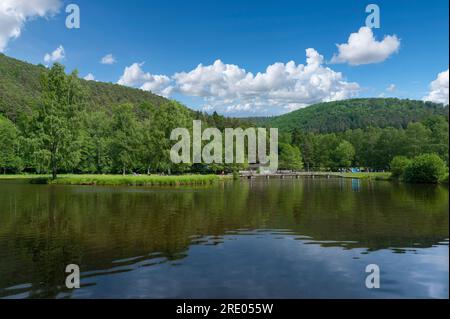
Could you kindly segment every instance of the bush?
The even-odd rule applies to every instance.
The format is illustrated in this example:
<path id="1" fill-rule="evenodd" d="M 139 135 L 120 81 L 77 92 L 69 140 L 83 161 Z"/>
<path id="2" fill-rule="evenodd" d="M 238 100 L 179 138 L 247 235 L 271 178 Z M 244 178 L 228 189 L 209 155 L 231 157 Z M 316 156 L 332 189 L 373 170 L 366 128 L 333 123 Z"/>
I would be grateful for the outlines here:
<path id="1" fill-rule="evenodd" d="M 411 160 L 404 156 L 395 156 L 391 162 L 390 166 L 390 170 L 393 178 L 399 178 L 403 176 L 405 171 L 406 167 L 411 164 Z"/>
<path id="2" fill-rule="evenodd" d="M 426 183 L 438 183 L 442 178 L 446 172 L 446 167 L 445 163 L 438 155 L 434 154 L 425 154 L 417 156 L 411 162 L 406 168 L 404 173 L 404 177 L 405 181 L 409 182 Z"/>

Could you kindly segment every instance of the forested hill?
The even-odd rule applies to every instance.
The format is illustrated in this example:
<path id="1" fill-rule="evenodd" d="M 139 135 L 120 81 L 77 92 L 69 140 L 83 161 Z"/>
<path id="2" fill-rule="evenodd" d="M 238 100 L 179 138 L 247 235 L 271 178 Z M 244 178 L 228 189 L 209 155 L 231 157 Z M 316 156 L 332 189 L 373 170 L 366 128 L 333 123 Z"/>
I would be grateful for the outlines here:
<path id="1" fill-rule="evenodd" d="M 211 115 L 190 109 L 179 103 L 171 103 L 168 99 L 150 92 L 111 83 L 92 81 L 88 81 L 80 79 L 83 89 L 83 99 L 87 104 L 87 112 L 103 110 L 108 112 L 112 110 L 114 106 L 126 103 L 131 104 L 136 107 L 144 105 L 156 108 L 164 104 L 176 104 L 181 117 L 188 113 L 192 119 L 199 119 L 211 126 L 220 128 L 242 126 L 246 127 L 253 124 L 242 119 L 225 117 L 216 113 Z M 42 90 L 41 83 L 41 75 L 49 70 L 43 65 L 35 65 L 12 58 L 0 53 L 0 114 L 5 116 L 15 123 L 19 117 L 30 115 L 32 109 L 36 109 L 36 105 L 41 102 L 39 98 Z"/>
<path id="2" fill-rule="evenodd" d="M 41 90 L 41 74 L 47 70 L 43 65 L 35 65 L 11 58 L 0 53 L 0 113 L 13 120 L 22 112 L 26 112 L 38 102 Z M 89 107 L 96 109 L 99 107 L 105 107 L 123 103 L 130 103 L 135 104 L 148 103 L 157 106 L 168 101 L 165 98 L 142 90 L 127 87 L 116 84 L 81 80 L 86 96 L 85 100 Z"/>
<path id="3" fill-rule="evenodd" d="M 439 115 L 448 116 L 448 107 L 441 104 L 412 100 L 406 100 L 391 98 L 364 98 L 322 103 L 303 108 L 280 116 L 265 118 L 248 118 L 253 122 L 259 125 L 266 126 L 277 127 L 282 131 L 292 131 L 297 128 L 307 132 L 323 133 L 336 132 L 340 132 L 350 129 L 373 127 L 385 128 L 383 127 L 406 128 L 409 123 L 414 122 L 420 122 L 434 115 Z"/>
<path id="4" fill-rule="evenodd" d="M 279 116 L 266 118 L 247 118 L 253 123 L 259 126 L 277 127 L 282 131 L 292 131 L 297 128 L 307 132 L 323 133 L 340 132 L 350 129 L 373 127 L 383 127 L 406 128 L 409 122 L 420 122 L 434 115 L 441 115 L 448 116 L 448 106 L 427 102 L 386 98 L 366 98 L 364 99 L 354 99 L 317 104 Z M 13 121 L 21 114 L 27 114 L 38 103 L 41 90 L 41 74 L 48 70 L 42 65 L 34 65 L 0 54 L 0 113 Z M 163 97 L 141 90 L 110 83 L 81 80 L 84 90 L 86 103 L 91 110 L 108 109 L 118 104 L 129 103 L 136 105 L 145 103 L 156 107 L 169 101 Z M 195 118 L 201 119 L 219 127 L 240 125 L 245 126 L 249 125 L 248 121 L 222 117 L 216 114 L 210 116 L 189 110 Z"/>
<path id="5" fill-rule="evenodd" d="M 61 172 L 84 173 L 184 173 L 188 171 L 198 173 L 211 172 L 215 173 L 230 172 L 246 168 L 245 164 L 202 165 L 176 164 L 171 161 L 169 156 L 172 143 L 170 136 L 173 129 L 179 127 L 191 127 L 193 119 L 201 119 L 205 126 L 217 128 L 259 126 L 278 127 L 281 131 L 279 143 L 279 169 L 306 170 L 335 170 L 354 166 L 382 170 L 389 169 L 395 157 L 401 156 L 411 159 L 431 153 L 448 166 L 448 106 L 426 102 L 394 99 L 356 99 L 317 104 L 277 117 L 252 119 L 252 122 L 222 116 L 215 113 L 211 115 L 192 110 L 177 102 L 140 90 L 113 84 L 81 80 L 74 74 L 67 75 L 63 65 L 55 64 L 50 68 L 30 64 L 0 55 L 0 171 L 17 173 L 21 172 L 52 173 L 54 177 Z"/>

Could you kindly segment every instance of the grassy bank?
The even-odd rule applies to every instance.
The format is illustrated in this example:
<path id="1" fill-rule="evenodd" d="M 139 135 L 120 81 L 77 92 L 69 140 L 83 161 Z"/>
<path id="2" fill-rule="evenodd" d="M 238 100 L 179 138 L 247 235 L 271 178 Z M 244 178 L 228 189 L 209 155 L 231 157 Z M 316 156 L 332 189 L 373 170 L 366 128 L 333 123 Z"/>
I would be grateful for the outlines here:
<path id="1" fill-rule="evenodd" d="M 342 173 L 342 176 L 346 178 L 365 179 L 384 180 L 391 180 L 391 173 L 389 172 L 359 172 L 357 173 Z"/>
<path id="2" fill-rule="evenodd" d="M 219 180 L 221 176 L 213 175 L 191 175 L 169 176 L 152 175 L 134 176 L 110 175 L 71 175 L 67 176 L 62 176 L 54 180 L 48 182 L 53 184 L 76 185 L 116 185 L 139 186 L 170 186 L 193 185 L 202 185 L 211 184 Z"/>
<path id="3" fill-rule="evenodd" d="M 29 180 L 39 178 L 50 178 L 50 175 L 31 174 L 0 174 L 0 180 L 15 180 L 19 179 L 24 180 Z"/>
<path id="4" fill-rule="evenodd" d="M 157 175 L 141 175 L 137 176 L 129 175 L 96 175 L 84 174 L 80 175 L 74 174 L 60 174 L 56 180 L 51 180 L 51 175 L 35 175 L 31 174 L 13 175 L 0 175 L 0 180 L 10 180 L 15 179 L 28 180 L 32 183 L 39 184 L 83 185 L 106 185 L 147 186 L 170 186 L 193 185 L 204 185 L 211 184 L 217 181 L 225 179 L 231 179 L 231 176 L 207 175 L 196 175 L 198 174 L 165 176 Z M 339 173 L 339 177 L 348 178 L 374 180 L 393 180 L 390 172 L 361 172 L 359 173 Z M 440 180 L 440 183 L 448 184 L 448 174 Z"/>
<path id="5" fill-rule="evenodd" d="M 133 186 L 170 186 L 193 185 L 204 185 L 213 183 L 226 177 L 215 175 L 182 175 L 176 176 L 144 175 L 140 176 L 124 175 L 85 175 L 65 174 L 63 175 L 59 175 L 56 180 L 51 180 L 50 176 L 46 175 L 6 175 L 0 176 L 0 179 L 29 179 L 31 183 L 42 184 L 80 185 L 109 185 L 116 186 L 120 185 Z"/>

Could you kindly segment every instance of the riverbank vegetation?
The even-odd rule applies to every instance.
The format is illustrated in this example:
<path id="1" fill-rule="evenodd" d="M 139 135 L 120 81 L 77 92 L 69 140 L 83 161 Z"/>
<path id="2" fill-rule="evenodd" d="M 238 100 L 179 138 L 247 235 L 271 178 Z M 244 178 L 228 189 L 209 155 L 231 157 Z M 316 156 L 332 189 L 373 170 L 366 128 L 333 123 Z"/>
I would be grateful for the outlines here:
<path id="1" fill-rule="evenodd" d="M 15 174 L 13 175 L 0 175 L 0 180 L 11 180 L 16 179 L 27 180 L 33 184 L 46 184 L 69 185 L 106 185 L 117 186 L 121 185 L 128 186 L 171 186 L 194 185 L 206 185 L 230 178 L 230 176 L 212 175 L 214 174 L 202 175 L 198 174 L 176 175 L 167 176 L 161 175 L 105 175 L 83 174 L 60 174 L 57 179 L 52 179 L 52 175 L 20 174 Z"/>
<path id="2" fill-rule="evenodd" d="M 393 177 L 407 182 L 416 183 L 429 183 L 448 182 L 448 170 L 444 161 L 436 154 L 422 154 L 411 159 L 401 156 L 394 157 L 391 163 L 392 173 Z"/>
<path id="3" fill-rule="evenodd" d="M 136 186 L 170 186 L 193 185 L 204 185 L 211 184 L 218 181 L 224 177 L 216 175 L 192 175 L 170 176 L 151 175 L 135 176 L 107 175 L 64 175 L 66 176 L 61 176 L 55 180 L 49 180 L 49 183 L 53 184 L 76 185 L 111 185 L 115 186 L 119 185 Z"/>
<path id="4" fill-rule="evenodd" d="M 342 176 L 346 178 L 360 179 L 379 180 L 383 180 L 387 181 L 392 179 L 391 173 L 389 172 L 354 172 L 356 173 L 349 172 L 346 172 L 342 173 Z"/>

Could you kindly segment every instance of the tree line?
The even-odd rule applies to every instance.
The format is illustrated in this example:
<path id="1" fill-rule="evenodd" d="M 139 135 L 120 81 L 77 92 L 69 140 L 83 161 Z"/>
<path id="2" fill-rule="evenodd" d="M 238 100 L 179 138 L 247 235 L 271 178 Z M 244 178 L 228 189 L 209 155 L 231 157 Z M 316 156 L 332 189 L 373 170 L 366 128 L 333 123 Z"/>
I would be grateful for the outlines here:
<path id="1" fill-rule="evenodd" d="M 192 127 L 192 120 L 199 119 L 208 126 L 223 129 L 227 127 L 248 127 L 257 125 L 253 121 L 222 117 L 216 113 L 210 115 L 190 110 L 176 101 L 158 100 L 158 104 L 147 102 L 113 104 L 109 107 L 93 107 L 87 100 L 88 95 L 76 71 L 67 75 L 62 65 L 56 64 L 42 75 L 39 96 L 30 111 L 15 114 L 14 118 L 0 115 L 0 169 L 5 173 L 17 173 L 24 172 L 44 174 L 50 173 L 55 177 L 60 172 L 101 174 L 108 173 L 160 173 L 177 174 L 187 172 L 210 173 L 230 172 L 247 168 L 246 164 L 173 164 L 170 160 L 169 152 L 173 142 L 169 140 L 171 130 L 177 127 Z M 428 153 L 434 153 L 448 165 L 448 120 L 446 116 L 434 114 L 419 122 L 410 122 L 405 128 L 377 127 L 358 128 L 334 133 L 320 133 L 297 128 L 280 134 L 279 145 L 279 168 L 297 170 L 335 170 L 352 167 L 362 167 L 372 170 L 389 170 L 394 156 L 404 156 L 409 158 Z"/>
<path id="2" fill-rule="evenodd" d="M 302 169 L 311 170 L 336 170 L 340 168 L 363 167 L 372 170 L 389 170 L 392 159 L 397 156 L 404 156 L 410 158 L 423 154 L 430 153 L 437 154 L 448 166 L 448 141 L 449 127 L 447 117 L 434 115 L 421 122 L 410 122 L 405 129 L 389 127 L 385 128 L 371 127 L 364 129 L 349 129 L 343 132 L 321 134 L 317 133 L 305 132 L 299 129 L 295 129 L 290 133 L 281 134 L 280 144 L 282 149 L 288 145 L 298 149 L 297 153 L 301 158 Z M 298 168 L 298 165 L 291 165 L 284 168 Z"/>

